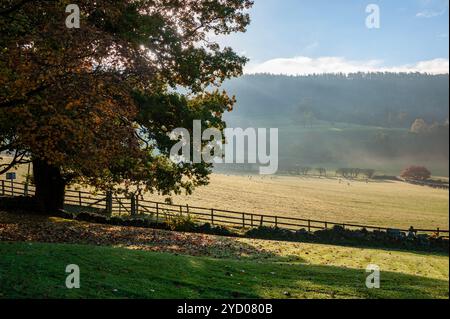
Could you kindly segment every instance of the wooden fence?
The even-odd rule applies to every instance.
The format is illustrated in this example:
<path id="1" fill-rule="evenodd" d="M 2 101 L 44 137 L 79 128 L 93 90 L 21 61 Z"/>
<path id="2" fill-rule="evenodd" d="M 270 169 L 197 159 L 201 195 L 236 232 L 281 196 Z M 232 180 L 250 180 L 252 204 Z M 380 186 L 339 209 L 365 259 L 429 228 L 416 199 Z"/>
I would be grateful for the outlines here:
<path id="1" fill-rule="evenodd" d="M 175 216 L 188 216 L 199 222 L 209 223 L 215 226 L 219 225 L 243 228 L 253 228 L 261 226 L 276 227 L 296 231 L 302 229 L 309 231 L 328 229 L 336 226 L 340 226 L 346 229 L 362 229 L 384 231 L 390 229 L 385 227 L 346 223 L 342 223 L 326 221 L 269 215 L 257 214 L 210 208 L 199 207 L 186 205 L 178 205 L 146 200 L 137 196 L 129 198 L 116 196 L 112 194 L 96 194 L 83 191 L 68 189 L 65 194 L 65 205 L 71 210 L 84 211 L 88 210 L 122 216 L 126 215 L 133 216 L 146 215 L 152 218 L 157 222 L 161 222 Z M 0 180 L 0 196 L 30 196 L 34 194 L 35 190 L 34 186 L 11 181 Z M 414 229 L 415 233 L 434 234 L 447 238 L 450 230 L 434 229 Z M 409 229 L 396 229 L 402 232 L 408 232 Z"/>

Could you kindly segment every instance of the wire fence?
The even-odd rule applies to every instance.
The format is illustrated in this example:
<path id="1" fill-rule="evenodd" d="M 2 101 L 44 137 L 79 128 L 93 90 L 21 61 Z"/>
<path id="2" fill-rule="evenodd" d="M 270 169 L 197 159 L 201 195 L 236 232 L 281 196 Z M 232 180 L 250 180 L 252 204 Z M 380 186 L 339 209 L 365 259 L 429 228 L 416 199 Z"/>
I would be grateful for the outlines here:
<path id="1" fill-rule="evenodd" d="M 431 229 L 410 228 L 399 229 L 394 227 L 390 228 L 386 227 L 308 219 L 250 213 L 185 205 L 179 205 L 147 200 L 139 196 L 125 197 L 119 197 L 111 193 L 103 194 L 97 194 L 84 191 L 68 189 L 65 193 L 65 204 L 68 210 L 97 212 L 102 214 L 124 216 L 139 216 L 144 215 L 158 222 L 163 222 L 170 218 L 183 216 L 191 218 L 198 222 L 209 223 L 214 226 L 223 226 L 243 228 L 256 228 L 261 226 L 270 227 L 276 227 L 289 230 L 297 231 L 301 229 L 312 231 L 329 229 L 338 226 L 351 230 L 364 229 L 374 231 L 383 231 L 394 230 L 404 232 L 414 231 L 415 233 L 432 234 L 448 238 L 450 230 L 443 230 L 439 228 Z M 33 196 L 36 188 L 30 184 L 16 182 L 8 180 L 0 180 L 0 196 Z"/>

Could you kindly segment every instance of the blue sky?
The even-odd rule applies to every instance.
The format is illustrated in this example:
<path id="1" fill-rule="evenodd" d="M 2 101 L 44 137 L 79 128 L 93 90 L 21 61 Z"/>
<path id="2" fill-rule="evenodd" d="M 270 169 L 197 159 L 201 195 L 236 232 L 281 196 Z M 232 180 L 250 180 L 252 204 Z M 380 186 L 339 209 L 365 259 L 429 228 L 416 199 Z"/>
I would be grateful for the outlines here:
<path id="1" fill-rule="evenodd" d="M 366 70 L 379 69 L 432 71 L 446 69 L 448 73 L 449 43 L 449 4 L 448 0 L 255 0 L 254 6 L 250 11 L 252 22 L 245 34 L 232 35 L 219 40 L 222 44 L 231 46 L 238 52 L 243 53 L 251 59 L 246 71 L 270 71 L 274 73 L 289 73 L 291 69 L 298 72 L 329 71 L 324 65 L 335 65 L 336 70 L 359 69 Z M 365 22 L 367 16 L 366 9 L 367 4 L 377 4 L 380 9 L 380 29 L 367 29 Z"/>

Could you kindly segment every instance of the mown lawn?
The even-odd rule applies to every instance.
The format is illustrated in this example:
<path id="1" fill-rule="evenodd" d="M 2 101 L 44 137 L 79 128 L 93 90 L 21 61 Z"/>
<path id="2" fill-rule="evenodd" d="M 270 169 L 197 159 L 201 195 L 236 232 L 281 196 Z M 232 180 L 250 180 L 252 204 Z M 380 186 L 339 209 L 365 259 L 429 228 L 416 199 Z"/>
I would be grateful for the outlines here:
<path id="1" fill-rule="evenodd" d="M 368 290 L 365 286 L 366 274 L 364 269 L 333 265 L 315 264 L 307 260 L 262 259 L 258 260 L 242 258 L 237 259 L 190 256 L 164 252 L 139 251 L 115 247 L 106 247 L 86 245 L 45 243 L 0 242 L 0 298 L 449 298 L 448 274 L 432 278 L 393 271 L 381 271 L 381 288 Z M 65 269 L 68 264 L 77 264 L 80 268 L 81 288 L 69 290 L 65 286 L 66 275 Z M 439 267 L 448 266 L 448 256 L 437 256 L 432 261 Z M 396 259 L 396 254 L 404 254 L 400 252 L 391 252 L 393 263 Z M 423 259 L 422 254 L 416 254 L 419 261 Z M 414 258 L 413 252 L 408 258 Z"/>

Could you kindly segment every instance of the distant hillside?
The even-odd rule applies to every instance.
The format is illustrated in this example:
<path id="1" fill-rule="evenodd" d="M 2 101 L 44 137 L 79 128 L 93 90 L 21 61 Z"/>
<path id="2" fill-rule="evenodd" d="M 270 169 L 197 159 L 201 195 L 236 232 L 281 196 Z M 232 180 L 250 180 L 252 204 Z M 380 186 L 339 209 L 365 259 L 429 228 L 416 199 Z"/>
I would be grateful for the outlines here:
<path id="1" fill-rule="evenodd" d="M 237 95 L 238 103 L 230 118 L 265 119 L 281 118 L 300 123 L 318 120 L 388 127 L 409 127 L 416 118 L 422 118 L 430 122 L 436 121 L 443 122 L 449 117 L 449 75 L 441 75 L 379 73 L 370 74 L 359 73 L 348 75 L 320 75 L 302 76 L 248 75 L 226 82 L 224 88 L 231 94 Z"/>
<path id="2" fill-rule="evenodd" d="M 348 167 L 371 168 L 390 174 L 398 174 L 401 169 L 409 165 L 418 164 L 428 166 L 435 175 L 448 175 L 449 143 L 449 128 L 448 124 L 449 106 L 449 75 L 397 74 L 318 75 L 297 77 L 266 75 L 248 75 L 228 81 L 224 86 L 228 93 L 236 95 L 238 101 L 234 111 L 225 115 L 228 127 L 270 127 L 279 128 L 279 147 L 280 169 L 287 170 L 300 166 Z M 418 118 L 424 119 L 425 126 L 416 132 L 410 130 L 412 123 Z"/>

